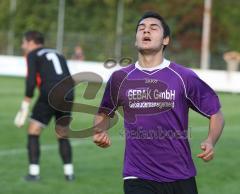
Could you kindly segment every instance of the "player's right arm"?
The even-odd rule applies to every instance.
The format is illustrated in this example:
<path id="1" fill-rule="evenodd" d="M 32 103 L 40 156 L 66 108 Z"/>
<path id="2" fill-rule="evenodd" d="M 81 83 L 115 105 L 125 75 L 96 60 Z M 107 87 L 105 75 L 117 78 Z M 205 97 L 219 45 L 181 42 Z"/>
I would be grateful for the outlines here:
<path id="1" fill-rule="evenodd" d="M 93 141 L 96 145 L 100 147 L 105 148 L 109 147 L 111 144 L 110 138 L 108 134 L 109 125 L 110 121 L 110 117 L 107 115 L 103 113 L 98 113 L 95 117 L 94 122 Z"/>
<path id="2" fill-rule="evenodd" d="M 105 148 L 109 147 L 111 144 L 111 142 L 108 134 L 108 130 L 110 126 L 110 118 L 115 116 L 114 115 L 116 110 L 119 105 L 119 102 L 118 97 L 121 80 L 122 80 L 116 72 L 114 72 L 108 81 L 105 90 L 100 107 L 99 108 L 98 112 L 95 117 L 94 122 L 93 138 L 93 142 L 100 147 Z"/>

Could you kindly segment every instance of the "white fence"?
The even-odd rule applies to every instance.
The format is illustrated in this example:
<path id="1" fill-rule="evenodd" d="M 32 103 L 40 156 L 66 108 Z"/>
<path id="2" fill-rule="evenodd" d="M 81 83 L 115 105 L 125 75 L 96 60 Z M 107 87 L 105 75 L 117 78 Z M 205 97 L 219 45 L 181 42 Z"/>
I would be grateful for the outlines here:
<path id="1" fill-rule="evenodd" d="M 228 73 L 227 71 L 217 70 L 205 70 L 193 69 L 198 75 L 216 91 L 227 92 L 240 93 L 240 72 L 236 72 Z M 104 82 L 108 80 L 111 73 L 120 67 L 119 66 L 113 67 L 115 68 L 108 69 L 104 67 L 103 63 L 95 62 L 86 62 L 88 61 L 81 62 L 69 60 L 68 64 L 71 74 L 74 74 L 82 72 L 93 72 L 101 76 Z M 0 75 L 24 77 L 26 74 L 26 62 L 23 57 L 7 56 L 0 56 Z"/>

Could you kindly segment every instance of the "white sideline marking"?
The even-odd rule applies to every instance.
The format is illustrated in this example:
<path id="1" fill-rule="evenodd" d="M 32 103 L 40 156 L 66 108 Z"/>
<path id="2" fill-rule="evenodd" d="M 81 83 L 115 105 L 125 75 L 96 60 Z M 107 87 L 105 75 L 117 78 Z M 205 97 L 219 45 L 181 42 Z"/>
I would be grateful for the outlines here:
<path id="1" fill-rule="evenodd" d="M 9 156 L 13 155 L 26 153 L 28 151 L 24 148 L 20 148 L 18 149 L 9 149 L 1 150 L 0 148 L 0 157 L 5 156 Z M 72 146 L 75 147 L 76 147 L 80 145 L 88 145 L 93 144 L 92 140 L 90 139 L 83 139 L 85 140 L 80 139 L 77 141 L 78 140 L 73 140 L 71 143 Z M 41 147 L 41 151 L 49 151 L 57 149 L 59 147 L 55 144 L 50 144 L 46 145 L 42 145 Z M 206 131 L 206 132 L 208 131 L 208 127 L 206 126 L 197 127 L 193 127 L 189 126 L 194 133 L 197 132 L 201 132 Z M 225 126 L 225 131 L 227 128 L 227 131 L 231 130 L 232 131 L 238 130 L 239 126 L 235 126 L 236 125 L 232 126 Z M 115 136 L 109 137 L 113 140 L 116 141 L 124 140 L 125 138 L 119 134 L 119 136 Z"/>
<path id="2" fill-rule="evenodd" d="M 10 149 L 0 150 L 0 157 L 5 156 L 10 156 L 14 155 L 23 154 L 27 153 L 27 150 L 24 148 L 19 148 L 17 149 L 13 148 L 15 149 Z M 79 141 L 75 141 L 75 140 L 71 142 L 71 145 L 74 147 L 76 147 L 80 145 L 89 145 L 94 144 L 91 139 L 87 140 L 80 141 L 82 140 L 80 139 Z M 41 151 L 49 151 L 58 149 L 58 148 L 57 144 L 49 144 L 45 145 L 42 145 L 41 147 Z M 121 136 L 116 136 L 118 137 L 111 137 L 112 140 L 117 141 L 123 140 L 125 139 Z"/>
<path id="3" fill-rule="evenodd" d="M 0 156 L 4 156 L 13 155 L 25 153 L 27 152 L 27 150 L 23 148 L 18 148 L 20 149 L 12 149 L 0 150 Z M 53 144 L 49 144 L 45 145 L 42 145 L 41 147 L 41 151 L 48 151 L 57 149 L 57 145 Z M 83 144 L 83 142 L 79 143 L 81 142 L 72 142 L 71 145 L 75 147 L 76 146 L 77 146 L 81 144 Z"/>

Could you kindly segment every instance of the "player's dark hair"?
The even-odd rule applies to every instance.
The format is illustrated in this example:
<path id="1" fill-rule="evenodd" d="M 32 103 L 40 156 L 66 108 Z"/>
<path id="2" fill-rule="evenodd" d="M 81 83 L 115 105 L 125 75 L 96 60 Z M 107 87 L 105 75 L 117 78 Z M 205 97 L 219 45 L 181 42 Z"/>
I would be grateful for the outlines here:
<path id="1" fill-rule="evenodd" d="M 28 41 L 34 41 L 34 43 L 39 44 L 44 44 L 44 36 L 41 32 L 33 30 L 29 31 L 28 31 L 24 33 L 24 38 Z"/>
<path id="2" fill-rule="evenodd" d="M 164 18 L 156 12 L 152 11 L 147 11 L 147 13 L 146 11 L 138 21 L 136 29 L 136 32 L 141 21 L 147 18 L 154 18 L 159 20 L 163 28 L 163 34 L 164 38 L 169 37 L 170 37 L 171 31 L 170 33 L 170 29 Z M 163 50 L 165 49 L 167 45 L 165 45 L 163 49 Z"/>

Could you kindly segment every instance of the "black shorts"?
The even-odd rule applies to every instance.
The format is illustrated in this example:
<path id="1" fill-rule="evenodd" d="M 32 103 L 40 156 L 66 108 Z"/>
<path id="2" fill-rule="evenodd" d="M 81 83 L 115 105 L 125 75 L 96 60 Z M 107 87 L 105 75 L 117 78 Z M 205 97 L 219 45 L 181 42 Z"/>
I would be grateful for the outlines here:
<path id="1" fill-rule="evenodd" d="M 169 182 L 164 183 L 153 181 L 141 179 L 130 179 L 124 180 L 124 193 L 127 194 L 196 194 L 198 193 L 196 184 L 195 177 L 190 178 L 185 180 L 181 180 L 173 182 Z"/>
<path id="2" fill-rule="evenodd" d="M 70 122 L 71 115 L 71 111 L 60 111 L 55 109 L 51 106 L 49 104 L 47 100 L 48 99 L 44 99 L 41 97 L 39 97 L 35 104 L 33 108 L 32 113 L 30 118 L 34 121 L 39 122 L 39 125 L 40 123 L 41 127 L 45 127 L 50 121 L 53 116 L 55 117 L 55 121 L 61 123 L 62 126 L 68 126 Z M 70 108 L 69 106 L 68 110 L 71 110 L 72 105 L 69 103 Z"/>

